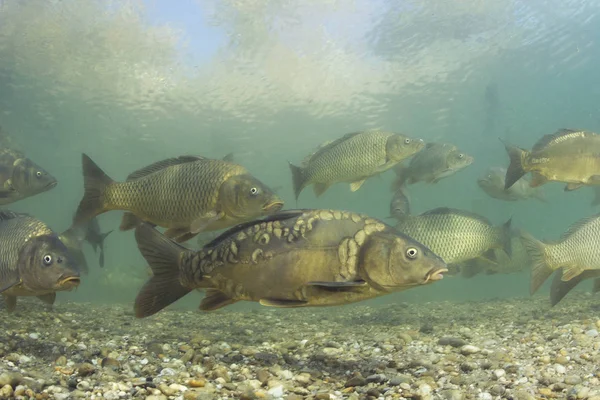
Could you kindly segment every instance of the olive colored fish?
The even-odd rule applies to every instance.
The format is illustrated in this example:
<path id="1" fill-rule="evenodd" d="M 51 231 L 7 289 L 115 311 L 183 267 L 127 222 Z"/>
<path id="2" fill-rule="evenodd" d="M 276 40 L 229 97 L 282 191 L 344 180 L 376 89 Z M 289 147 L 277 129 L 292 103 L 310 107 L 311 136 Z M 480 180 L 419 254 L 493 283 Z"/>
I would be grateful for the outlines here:
<path id="1" fill-rule="evenodd" d="M 57 291 L 69 290 L 79 285 L 80 281 L 79 267 L 66 247 L 57 234 L 41 221 L 29 215 L 7 211 L 0 211 L 0 270 L 0 292 L 3 296 L 9 312 L 15 311 L 17 296 L 36 296 L 48 304 L 53 304 Z"/>
<path id="2" fill-rule="evenodd" d="M 113 230 L 103 233 L 102 232 L 97 218 L 93 218 L 93 219 L 87 222 L 84 236 L 84 240 L 88 242 L 96 253 L 97 253 L 99 249 L 99 266 L 104 267 L 105 258 L 104 251 L 104 241 L 106 238 Z"/>
<path id="3" fill-rule="evenodd" d="M 390 204 L 390 218 L 395 218 L 399 220 L 410 214 L 410 201 L 408 197 L 403 188 L 398 188 L 395 192 L 392 197 Z"/>
<path id="4" fill-rule="evenodd" d="M 533 147 L 531 151 L 526 150 L 504 143 L 510 159 L 510 164 L 507 170 L 504 188 L 508 189 L 524 175 L 528 172 L 532 172 L 531 187 L 536 187 L 550 181 L 566 182 L 565 191 L 575 190 L 585 185 L 591 185 L 600 184 L 600 135 L 592 132 L 567 129 L 561 129 L 555 133 L 543 136 Z"/>
<path id="5" fill-rule="evenodd" d="M 157 162 L 139 170 L 129 175 L 126 182 L 115 182 L 102 171 L 86 154 L 82 155 L 85 192 L 75 216 L 74 223 L 79 225 L 99 214 L 112 210 L 122 210 L 129 211 L 124 215 L 120 230 L 133 229 L 142 220 L 166 228 L 165 234 L 179 242 L 187 241 L 201 231 L 217 230 L 280 210 L 284 202 L 265 185 L 249 173 L 243 166 L 222 160 L 210 159 L 198 156 L 182 156 Z"/>
<path id="6" fill-rule="evenodd" d="M 369 177 L 374 176 L 388 170 L 401 161 L 420 151 L 425 143 L 420 139 L 413 139 L 403 135 L 384 131 L 373 130 L 347 134 L 331 142 L 324 143 L 316 152 L 305 159 L 301 168 L 289 163 L 292 174 L 294 191 L 297 200 L 303 188 L 312 184 L 316 196 L 322 195 L 332 184 L 343 182 L 351 183 L 350 188 L 352 192 L 357 191 Z"/>
<path id="7" fill-rule="evenodd" d="M 499 248 L 504 250 L 509 255 L 511 254 L 510 219 L 503 225 L 496 227 L 492 225 L 490 221 L 480 215 L 467 211 L 449 208 L 437 208 L 418 215 L 403 217 L 396 226 L 398 230 L 409 236 L 428 247 L 448 264 L 453 264 L 479 257 L 485 257 L 490 250 Z"/>
<path id="8" fill-rule="evenodd" d="M 442 279 L 447 265 L 426 247 L 378 220 L 350 212 L 331 210 L 287 210 L 265 218 L 239 225 L 225 232 L 198 252 L 191 251 L 173 242 L 145 223 L 135 229 L 138 247 L 153 271 L 153 276 L 140 291 L 135 301 L 135 313 L 138 318 L 154 314 L 194 289 L 205 288 L 207 293 L 200 306 L 205 311 L 215 310 L 241 300 L 256 301 L 265 306 L 282 307 L 326 306 L 347 304 L 422 285 Z"/>
<path id="9" fill-rule="evenodd" d="M 392 184 L 392 189 L 395 190 L 408 184 L 413 184 L 418 182 L 435 183 L 442 179 L 452 175 L 472 164 L 475 158 L 461 151 L 454 145 L 446 143 L 431 142 L 426 144 L 423 150 L 414 155 L 411 159 L 408 165 L 399 164 L 394 167 L 396 178 Z"/>
<path id="10" fill-rule="evenodd" d="M 524 176 L 507 189 L 505 189 L 505 178 L 507 170 L 501 167 L 490 167 L 477 180 L 478 186 L 489 196 L 500 200 L 509 201 L 519 201 L 534 198 L 542 202 L 546 202 L 542 189 L 538 187 L 534 188 L 530 186 L 530 182 Z"/>
<path id="11" fill-rule="evenodd" d="M 550 298 L 551 306 L 555 306 L 557 304 L 574 288 L 582 281 L 590 279 L 594 279 L 592 292 L 596 293 L 600 291 L 600 270 L 586 270 L 577 276 L 567 281 L 562 281 L 562 270 L 557 270 L 551 283 L 550 294 Z"/>
<path id="12" fill-rule="evenodd" d="M 530 293 L 534 294 L 552 273 L 562 267 L 562 281 L 569 281 L 578 276 L 586 270 L 600 270 L 600 248 L 598 244 L 600 240 L 600 213 L 578 221 L 570 227 L 562 235 L 558 241 L 553 243 L 545 243 L 534 238 L 531 234 L 524 232 L 523 236 L 524 242 L 532 259 Z"/>
<path id="13" fill-rule="evenodd" d="M 5 205 L 36 195 L 54 188 L 57 184 L 57 180 L 45 170 L 23 155 L 21 152 L 6 148 L 0 148 L 0 205 Z"/>

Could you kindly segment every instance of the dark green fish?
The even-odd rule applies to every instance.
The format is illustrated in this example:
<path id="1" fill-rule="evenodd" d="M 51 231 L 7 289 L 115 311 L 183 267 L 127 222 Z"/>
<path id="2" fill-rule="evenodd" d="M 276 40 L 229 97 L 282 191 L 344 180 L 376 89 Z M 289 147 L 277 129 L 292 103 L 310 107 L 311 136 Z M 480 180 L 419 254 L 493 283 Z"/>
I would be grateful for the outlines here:
<path id="1" fill-rule="evenodd" d="M 57 184 L 57 180 L 45 170 L 26 157 L 21 152 L 5 148 L 0 148 L 0 205 L 5 205 L 36 195 L 54 188 Z"/>
<path id="2" fill-rule="evenodd" d="M 101 229 L 97 218 L 94 218 L 88 222 L 85 232 L 84 240 L 88 242 L 93 248 L 94 252 L 98 252 L 98 248 L 100 250 L 99 259 L 99 263 L 100 267 L 104 267 L 104 262 L 105 258 L 104 251 L 104 241 L 108 235 L 113 231 L 111 230 L 104 233 L 101 232 Z"/>
<path id="3" fill-rule="evenodd" d="M 333 183 L 346 182 L 351 183 L 350 188 L 352 192 L 358 190 L 369 177 L 379 174 L 393 167 L 398 163 L 421 150 L 425 143 L 420 139 L 413 139 L 403 135 L 384 131 L 373 130 L 346 134 L 337 140 L 325 143 L 313 154 L 306 158 L 301 168 L 289 163 L 292 174 L 295 197 L 298 199 L 300 192 L 307 186 L 314 184 L 313 188 L 316 196 L 321 196 Z"/>
<path id="4" fill-rule="evenodd" d="M 265 185 L 249 173 L 243 166 L 222 160 L 210 159 L 198 156 L 182 156 L 157 162 L 139 170 L 129 175 L 126 182 L 115 182 L 102 171 L 85 153 L 82 158 L 85 192 L 75 216 L 74 223 L 79 225 L 99 214 L 112 210 L 126 210 L 120 229 L 125 230 L 134 228 L 141 220 L 166 228 L 165 234 L 179 242 L 187 241 L 201 231 L 219 230 L 251 219 L 278 211 L 282 208 L 284 202 Z"/>
<path id="5" fill-rule="evenodd" d="M 505 183 L 506 169 L 499 167 L 490 167 L 477 180 L 478 185 L 488 196 L 498 199 L 508 201 L 517 201 L 535 198 L 542 202 L 546 202 L 545 197 L 540 187 L 530 187 L 530 182 L 523 176 L 509 188 L 505 190 Z"/>
<path id="6" fill-rule="evenodd" d="M 225 232 L 198 252 L 191 251 L 170 240 L 145 223 L 137 227 L 136 236 L 139 249 L 153 270 L 153 276 L 140 291 L 135 302 L 136 317 L 144 317 L 154 314 L 195 289 L 205 288 L 207 293 L 200 306 L 205 311 L 215 310 L 241 300 L 256 301 L 265 306 L 284 307 L 327 306 L 347 304 L 426 284 L 442 279 L 447 265 L 426 247 L 382 222 L 364 215 L 344 211 L 328 210 L 289 210 L 258 220 L 239 225 Z"/>
<path id="7" fill-rule="evenodd" d="M 26 214 L 4 211 L 0 213 L 0 268 L 0 292 L 3 296 L 9 312 L 13 311 L 16 306 L 17 296 L 36 296 L 46 303 L 53 304 L 57 291 L 70 290 L 79 285 L 80 281 L 79 268 L 64 243 L 60 240 L 58 235 L 45 224 L 39 220 Z"/>

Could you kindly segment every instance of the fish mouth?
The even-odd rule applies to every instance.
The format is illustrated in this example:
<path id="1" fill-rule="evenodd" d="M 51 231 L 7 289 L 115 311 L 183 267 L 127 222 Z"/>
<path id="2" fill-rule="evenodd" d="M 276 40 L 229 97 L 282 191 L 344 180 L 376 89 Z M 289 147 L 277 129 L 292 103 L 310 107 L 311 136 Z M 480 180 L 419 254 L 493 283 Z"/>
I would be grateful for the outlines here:
<path id="1" fill-rule="evenodd" d="M 448 268 L 433 268 L 426 274 L 425 279 L 423 283 L 424 284 L 431 282 L 437 281 L 443 279 L 443 273 L 448 272 Z"/>
<path id="2" fill-rule="evenodd" d="M 55 181 L 48 183 L 45 187 L 46 191 L 47 190 L 54 188 L 56 185 L 57 187 L 58 182 L 56 179 Z"/>
<path id="3" fill-rule="evenodd" d="M 264 206 L 263 207 L 263 211 L 271 213 L 277 212 L 283 208 L 284 202 L 280 200 L 279 200 L 268 203 Z"/>
<path id="4" fill-rule="evenodd" d="M 58 286 L 62 289 L 67 290 L 71 289 L 79 285 L 81 281 L 80 277 L 78 276 L 70 276 L 63 279 L 58 282 Z"/>

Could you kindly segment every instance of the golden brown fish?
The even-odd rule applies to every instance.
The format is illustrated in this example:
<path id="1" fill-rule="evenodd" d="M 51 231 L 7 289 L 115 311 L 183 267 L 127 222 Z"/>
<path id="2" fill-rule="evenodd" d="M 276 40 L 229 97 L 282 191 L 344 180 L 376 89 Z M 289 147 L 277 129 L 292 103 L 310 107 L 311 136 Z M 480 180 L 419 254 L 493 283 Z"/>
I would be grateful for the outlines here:
<path id="1" fill-rule="evenodd" d="M 3 296 L 9 312 L 15 311 L 17 296 L 36 296 L 48 304 L 53 304 L 57 291 L 69 290 L 80 284 L 79 268 L 67 248 L 61 241 L 56 233 L 41 221 L 26 214 L 4 211 L 0 211 L 0 218 L 0 277 L 0 292 Z"/>
<path id="2" fill-rule="evenodd" d="M 173 242 L 145 223 L 136 228 L 136 239 L 140 250 L 153 270 L 153 276 L 140 291 L 135 302 L 136 317 L 144 317 L 154 314 L 195 289 L 206 288 L 207 293 L 200 306 L 204 311 L 214 310 L 241 300 L 256 301 L 265 306 L 285 307 L 326 306 L 346 304 L 437 281 L 446 270 L 446 264 L 426 247 L 378 220 L 350 212 L 331 210 L 287 210 L 259 220 L 241 224 L 225 232 L 198 252 L 191 251 Z"/>
<path id="3" fill-rule="evenodd" d="M 531 152 L 505 143 L 505 147 L 510 159 L 510 164 L 507 170 L 505 182 L 505 189 L 509 188 L 524 175 L 530 171 L 533 176 L 529 186 L 536 187 L 550 181 L 566 182 L 565 191 L 575 190 L 585 185 L 591 185 L 600 184 L 600 135 L 592 132 L 565 129 L 561 129 L 555 133 L 543 136 L 533 147 Z"/>
<path id="4" fill-rule="evenodd" d="M 278 211 L 282 208 L 284 202 L 265 185 L 249 173 L 243 166 L 226 161 L 194 156 L 182 156 L 157 162 L 139 170 L 129 175 L 126 182 L 115 182 L 102 171 L 88 156 L 83 154 L 83 168 L 85 192 L 74 219 L 74 224 L 79 225 L 99 214 L 112 210 L 126 210 L 120 230 L 127 230 L 135 227 L 140 219 L 168 229 L 165 234 L 181 243 L 195 236 L 198 232 L 222 229 L 251 219 Z"/>
<path id="5" fill-rule="evenodd" d="M 6 205 L 38 194 L 49 190 L 53 188 L 57 185 L 57 180 L 45 170 L 18 151 L 7 148 L 0 148 L 0 205 Z"/>
<path id="6" fill-rule="evenodd" d="M 425 143 L 420 139 L 413 139 L 400 134 L 376 130 L 349 133 L 334 141 L 325 143 L 313 154 L 306 158 L 301 168 L 289 163 L 292 174 L 294 191 L 296 199 L 305 187 L 312 184 L 316 196 L 321 196 L 333 183 L 346 182 L 351 183 L 350 188 L 353 192 L 360 188 L 367 178 L 374 176 L 391 168 L 401 161 L 420 151 Z"/>

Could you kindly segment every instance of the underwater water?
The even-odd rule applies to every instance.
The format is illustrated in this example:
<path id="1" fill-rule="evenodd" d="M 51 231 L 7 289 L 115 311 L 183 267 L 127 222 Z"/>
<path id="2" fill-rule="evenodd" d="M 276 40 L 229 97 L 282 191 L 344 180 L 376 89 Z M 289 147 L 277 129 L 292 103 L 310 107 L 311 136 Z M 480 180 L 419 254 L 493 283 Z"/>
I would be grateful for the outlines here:
<path id="1" fill-rule="evenodd" d="M 296 200 L 288 162 L 297 165 L 319 145 L 352 132 L 379 129 L 430 142 L 451 143 L 475 159 L 471 165 L 434 183 L 419 182 L 406 187 L 412 216 L 443 206 L 479 214 L 498 227 L 511 218 L 511 226 L 542 240 L 557 240 L 574 222 L 597 213 L 592 186 L 564 192 L 562 183 L 543 184 L 544 200 L 503 201 L 487 195 L 476 182 L 488 167 L 508 167 L 509 159 L 502 140 L 528 150 L 543 136 L 564 128 L 600 132 L 600 51 L 598 47 L 600 3 L 592 0 L 422 1 L 411 0 L 169 1 L 0 0 L 0 122 L 3 148 L 16 148 L 57 178 L 56 188 L 4 205 L 2 209 L 31 214 L 59 233 L 68 229 L 84 193 L 81 153 L 87 154 L 112 179 L 123 182 L 130 173 L 155 162 L 184 154 L 220 159 L 229 154 L 284 201 L 284 209 L 336 209 L 365 214 L 389 224 L 394 170 L 369 177 L 357 192 L 346 183 L 335 183 L 319 197 L 307 186 Z M 104 267 L 88 242 L 82 245 L 89 269 L 75 291 L 59 291 L 52 310 L 34 297 L 20 297 L 14 314 L 3 309 L 0 355 L 0 398 L 380 398 L 461 399 L 600 398 L 600 300 L 591 293 L 592 279 L 585 281 L 553 308 L 549 302 L 550 281 L 530 297 L 530 264 L 488 275 L 485 271 L 470 277 L 452 273 L 431 284 L 347 305 L 318 308 L 275 308 L 244 300 L 209 313 L 197 309 L 204 294 L 197 289 L 155 315 L 141 320 L 134 315 L 134 300 L 151 273 L 131 231 L 119 231 L 123 211 L 113 210 L 97 216 L 102 232 L 112 231 L 105 240 Z M 182 245 L 199 250 L 196 237 Z"/>

